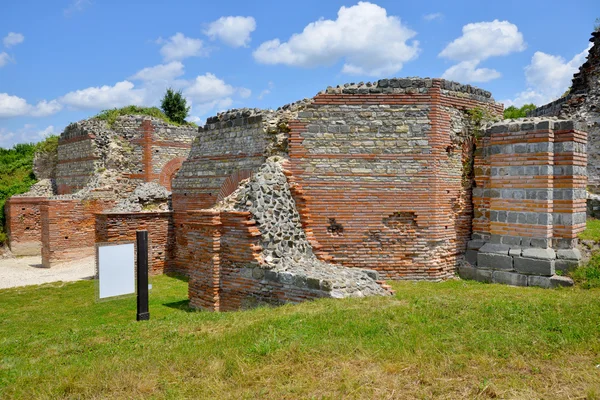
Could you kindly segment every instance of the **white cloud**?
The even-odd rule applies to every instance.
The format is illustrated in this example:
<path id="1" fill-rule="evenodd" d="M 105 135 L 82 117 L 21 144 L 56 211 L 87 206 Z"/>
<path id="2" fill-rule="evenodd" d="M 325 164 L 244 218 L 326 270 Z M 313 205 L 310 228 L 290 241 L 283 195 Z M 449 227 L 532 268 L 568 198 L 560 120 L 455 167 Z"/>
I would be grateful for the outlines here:
<path id="1" fill-rule="evenodd" d="M 476 61 L 464 61 L 451 67 L 443 73 L 442 78 L 462 82 L 486 82 L 498 78 L 502 75 L 497 71 L 493 69 L 483 68 L 477 68 L 478 62 Z"/>
<path id="2" fill-rule="evenodd" d="M 24 37 L 22 34 L 13 32 L 9 32 L 3 39 L 3 43 L 6 48 L 9 48 L 16 45 L 21 43 L 24 41 Z"/>
<path id="3" fill-rule="evenodd" d="M 9 148 L 18 143 L 23 143 L 38 142 L 48 137 L 48 136 L 60 133 L 52 124 L 41 130 L 37 129 L 35 124 L 25 124 L 24 126 L 13 131 L 4 128 L 0 128 L 0 147 Z"/>
<path id="4" fill-rule="evenodd" d="M 432 13 L 424 15 L 423 18 L 427 21 L 432 21 L 437 19 L 441 19 L 443 18 L 443 14 L 438 12 L 436 13 Z"/>
<path id="5" fill-rule="evenodd" d="M 26 100 L 17 96 L 13 96 L 6 93 L 0 93 L 0 118 L 6 118 L 22 116 L 26 116 L 41 117 L 53 114 L 59 111 L 63 107 L 55 99 L 49 102 L 45 100 L 38 102 L 36 106 L 28 104 Z"/>
<path id="6" fill-rule="evenodd" d="M 271 93 L 271 91 L 274 87 L 274 83 L 271 81 L 269 81 L 266 89 L 262 90 L 258 96 L 256 97 L 260 100 L 261 100 L 267 95 Z"/>
<path id="7" fill-rule="evenodd" d="M 53 125 L 49 125 L 49 126 L 42 130 L 38 132 L 38 137 L 39 135 L 40 139 L 44 139 L 48 137 L 49 136 L 57 134 L 57 133 Z"/>
<path id="8" fill-rule="evenodd" d="M 146 81 L 170 81 L 184 74 L 184 66 L 181 62 L 177 61 L 173 61 L 167 64 L 160 64 L 152 67 L 148 67 L 144 68 L 131 77 L 131 79 Z"/>
<path id="9" fill-rule="evenodd" d="M 460 62 L 449 68 L 443 73 L 442 77 L 462 82 L 486 82 L 498 78 L 502 75 L 496 70 L 487 68 L 477 68 L 481 62 L 491 57 L 504 56 L 514 52 L 519 52 L 525 50 L 526 46 L 522 35 L 517 26 L 507 21 L 494 20 L 490 22 L 471 23 L 463 26 L 462 30 L 463 34 L 449 44 L 438 54 L 442 57 Z"/>
<path id="10" fill-rule="evenodd" d="M 61 103 L 71 106 L 78 109 L 103 109 L 119 107 L 130 105 L 140 105 L 144 104 L 145 96 L 144 90 L 134 88 L 134 84 L 126 80 L 117 83 L 113 86 L 90 87 L 85 89 L 69 92 L 60 98 Z"/>
<path id="11" fill-rule="evenodd" d="M 404 63 L 417 58 L 419 51 L 419 41 L 406 42 L 417 34 L 402 24 L 399 17 L 389 16 L 384 8 L 368 2 L 360 2 L 353 7 L 340 7 L 336 21 L 321 19 L 306 26 L 301 33 L 295 34 L 286 42 L 275 39 L 262 43 L 254 52 L 253 56 L 258 62 L 266 64 L 281 64 L 305 67 L 326 66 L 334 64 L 342 58 L 345 63 L 341 72 L 352 74 L 360 74 L 376 76 L 391 75 L 401 70 Z"/>
<path id="12" fill-rule="evenodd" d="M 0 52 L 0 67 L 2 67 L 8 63 L 10 60 L 11 62 L 11 58 L 6 52 L 2 52 L 1 54 Z"/>
<path id="13" fill-rule="evenodd" d="M 15 136 L 14 132 L 9 131 L 4 128 L 0 128 L 0 148 L 7 148 L 11 147 L 14 143 L 11 139 Z"/>
<path id="14" fill-rule="evenodd" d="M 250 40 L 250 35 L 256 28 L 256 23 L 254 17 L 231 16 L 226 17 L 222 17 L 215 21 L 209 24 L 208 28 L 203 32 L 214 40 L 218 38 L 219 39 L 231 47 L 237 47 L 248 46 Z"/>
<path id="15" fill-rule="evenodd" d="M 223 111 L 231 107 L 234 101 L 233 97 L 237 96 L 241 98 L 248 98 L 251 94 L 250 89 L 244 88 L 237 88 L 227 83 L 223 80 L 210 73 L 198 76 L 184 89 L 183 94 L 193 102 L 193 110 L 195 114 L 202 115 L 214 111 Z"/>
<path id="16" fill-rule="evenodd" d="M 539 106 L 546 104 L 560 97 L 570 86 L 574 74 L 585 61 L 588 53 L 592 46 L 591 42 L 587 48 L 573 57 L 570 61 L 566 61 L 563 57 L 544 53 L 539 51 L 534 54 L 529 65 L 525 67 L 525 73 L 527 85 L 527 89 L 517 94 L 515 99 L 503 101 L 506 106 L 514 105 L 519 107 L 525 104 L 533 103 Z"/>
<path id="17" fill-rule="evenodd" d="M 203 47 L 203 40 L 191 38 L 185 36 L 181 33 L 176 33 L 175 35 L 166 40 L 159 38 L 156 42 L 162 45 L 160 52 L 165 61 L 180 60 L 194 56 L 206 55 L 207 51 Z"/>
<path id="18" fill-rule="evenodd" d="M 73 0 L 71 4 L 65 9 L 63 10 L 63 14 L 67 17 L 68 17 L 74 13 L 83 11 L 86 7 L 92 4 L 90 0 Z"/>
<path id="19" fill-rule="evenodd" d="M 491 22 L 470 23 L 462 27 L 463 34 L 445 47 L 438 56 L 453 60 L 460 61 L 471 61 L 475 60 L 482 61 L 491 57 L 508 55 L 513 52 L 519 52 L 525 50 L 526 46 L 522 35 L 517 26 L 507 21 L 501 21 L 495 20 Z"/>

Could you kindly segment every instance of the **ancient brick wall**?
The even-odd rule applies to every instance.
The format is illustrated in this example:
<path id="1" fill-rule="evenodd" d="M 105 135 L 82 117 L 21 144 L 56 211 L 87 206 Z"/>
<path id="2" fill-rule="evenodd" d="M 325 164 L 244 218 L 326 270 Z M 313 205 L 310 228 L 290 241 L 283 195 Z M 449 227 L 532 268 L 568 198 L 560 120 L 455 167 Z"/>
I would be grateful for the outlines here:
<path id="1" fill-rule="evenodd" d="M 113 206 L 115 202 L 102 200 L 49 199 L 48 199 L 40 205 L 41 217 L 42 263 L 45 267 L 50 267 L 59 262 L 69 261 L 94 254 L 95 236 L 95 214 L 103 211 Z"/>
<path id="2" fill-rule="evenodd" d="M 95 238 L 95 243 L 110 242 L 136 241 L 136 231 L 141 230 L 147 230 L 149 239 L 149 272 L 152 274 L 160 274 L 165 272 L 165 268 L 170 259 L 173 247 L 174 235 L 173 231 L 172 212 L 145 212 L 143 213 L 102 213 L 96 214 Z"/>
<path id="3" fill-rule="evenodd" d="M 73 193 L 81 189 L 87 185 L 94 174 L 100 166 L 99 156 L 97 153 L 95 134 L 87 133 L 80 136 L 61 136 L 59 139 L 57 168 L 56 173 L 56 178 L 58 194 L 68 194 Z"/>
<path id="4" fill-rule="evenodd" d="M 9 238 L 9 243 L 12 253 L 17 256 L 34 255 L 39 255 L 41 250 L 41 227 L 40 204 L 44 199 L 39 197 L 21 197 L 13 196 L 5 203 L 6 231 Z"/>
<path id="5" fill-rule="evenodd" d="M 191 307 L 217 311 L 228 311 L 254 307 L 261 304 L 274 304 L 295 303 L 317 298 L 330 297 L 331 287 L 327 288 L 325 283 L 317 279 L 293 279 L 293 275 L 267 269 L 262 266 L 259 241 L 260 233 L 248 212 L 204 210 L 190 213 L 187 223 L 191 259 L 194 260 L 194 267 L 189 270 L 189 295 Z"/>
<path id="6" fill-rule="evenodd" d="M 263 164 L 266 158 L 265 151 L 268 145 L 268 135 L 263 126 L 263 117 L 259 115 L 246 115 L 231 113 L 223 120 L 209 119 L 194 142 L 188 158 L 183 163 L 172 185 L 173 197 L 174 223 L 176 227 L 176 239 L 175 260 L 171 269 L 185 274 L 190 257 L 188 251 L 189 243 L 185 225 L 188 218 L 187 210 L 196 210 L 209 208 L 235 190 L 240 181 L 250 176 L 252 172 Z"/>
<path id="7" fill-rule="evenodd" d="M 527 119 L 509 123 L 505 122 L 497 123 L 488 129 L 478 143 L 479 148 L 475 165 L 476 188 L 473 193 L 475 208 L 475 216 L 473 226 L 473 241 L 468 244 L 467 260 L 478 268 L 468 270 L 468 274 L 478 279 L 527 286 L 553 286 L 561 279 L 553 276 L 557 269 L 565 270 L 578 263 L 580 256 L 576 248 L 577 234 L 585 229 L 586 219 L 586 147 L 587 135 L 576 122 L 564 120 L 553 120 Z"/>
<path id="8" fill-rule="evenodd" d="M 442 279 L 451 276 L 456 266 L 456 257 L 464 251 L 470 233 L 471 215 L 470 182 L 464 184 L 462 164 L 468 160 L 470 150 L 466 111 L 478 107 L 486 108 L 494 115 L 500 115 L 503 107 L 493 102 L 489 93 L 471 87 L 436 79 L 382 80 L 371 86 L 332 88 L 314 98 L 290 125 L 289 153 L 291 178 L 304 195 L 299 200 L 304 225 L 320 246 L 318 256 L 346 266 L 376 269 L 389 279 Z"/>

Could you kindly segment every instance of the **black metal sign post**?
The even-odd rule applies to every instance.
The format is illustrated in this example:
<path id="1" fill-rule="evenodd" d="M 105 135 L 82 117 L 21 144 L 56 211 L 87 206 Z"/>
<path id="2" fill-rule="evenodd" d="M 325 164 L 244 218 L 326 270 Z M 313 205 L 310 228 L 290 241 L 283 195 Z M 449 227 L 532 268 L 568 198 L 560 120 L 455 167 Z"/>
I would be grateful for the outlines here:
<path id="1" fill-rule="evenodd" d="M 136 231 L 137 251 L 137 321 L 145 320 L 149 320 L 150 314 L 149 315 L 148 276 L 148 231 Z"/>

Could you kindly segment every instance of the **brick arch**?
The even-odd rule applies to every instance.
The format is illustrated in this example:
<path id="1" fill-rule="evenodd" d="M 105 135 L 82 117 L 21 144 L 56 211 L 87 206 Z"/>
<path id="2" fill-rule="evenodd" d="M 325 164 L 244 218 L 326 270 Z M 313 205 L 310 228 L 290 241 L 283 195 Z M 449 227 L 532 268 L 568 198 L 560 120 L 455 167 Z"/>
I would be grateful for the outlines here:
<path id="1" fill-rule="evenodd" d="M 226 197 L 235 191 L 241 181 L 248 178 L 252 176 L 252 170 L 239 170 L 230 175 L 223 183 L 221 187 L 217 196 L 217 203 L 221 201 Z"/>
<path id="2" fill-rule="evenodd" d="M 167 189 L 171 190 L 172 179 L 181 167 L 186 158 L 182 157 L 178 157 L 173 159 L 166 164 L 161 171 L 159 178 L 159 183 Z"/>

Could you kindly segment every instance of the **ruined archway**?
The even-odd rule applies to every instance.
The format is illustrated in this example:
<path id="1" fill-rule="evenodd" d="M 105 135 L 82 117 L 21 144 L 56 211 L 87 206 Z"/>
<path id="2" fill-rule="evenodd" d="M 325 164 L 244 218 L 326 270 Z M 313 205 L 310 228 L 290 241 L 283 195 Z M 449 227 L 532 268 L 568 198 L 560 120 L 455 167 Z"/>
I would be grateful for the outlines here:
<path id="1" fill-rule="evenodd" d="M 172 190 L 172 186 L 171 188 L 173 178 L 181 167 L 183 162 L 184 162 L 186 158 L 181 157 L 175 158 L 168 162 L 163 168 L 159 176 L 159 183 L 163 186 L 168 190 Z"/>

